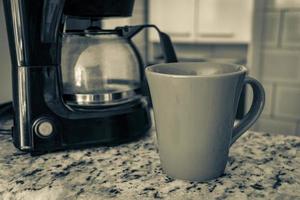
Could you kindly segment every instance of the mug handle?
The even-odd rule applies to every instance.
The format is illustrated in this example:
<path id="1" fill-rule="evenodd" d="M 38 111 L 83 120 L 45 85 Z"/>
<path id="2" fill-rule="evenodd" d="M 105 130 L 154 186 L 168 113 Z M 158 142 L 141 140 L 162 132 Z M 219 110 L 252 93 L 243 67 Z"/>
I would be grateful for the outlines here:
<path id="1" fill-rule="evenodd" d="M 230 145 L 231 145 L 244 133 L 251 127 L 258 118 L 263 110 L 263 109 L 265 102 L 265 92 L 263 87 L 260 82 L 255 79 L 250 77 L 246 77 L 243 84 L 245 85 L 248 84 L 250 85 L 253 91 L 253 98 L 251 107 L 247 114 L 234 126 L 232 133 L 232 137 Z"/>

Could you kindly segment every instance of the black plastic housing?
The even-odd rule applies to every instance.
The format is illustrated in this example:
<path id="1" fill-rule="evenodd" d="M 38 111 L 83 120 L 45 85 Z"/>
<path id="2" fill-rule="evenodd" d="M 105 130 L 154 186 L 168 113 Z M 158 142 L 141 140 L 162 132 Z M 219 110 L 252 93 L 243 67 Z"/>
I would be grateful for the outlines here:
<path id="1" fill-rule="evenodd" d="M 79 0 L 66 0 L 65 6 L 64 9 L 64 14 L 66 15 L 78 17 L 98 18 L 109 17 L 128 17 L 132 15 L 133 8 L 134 4 L 134 0 L 83 0 L 85 1 Z"/>

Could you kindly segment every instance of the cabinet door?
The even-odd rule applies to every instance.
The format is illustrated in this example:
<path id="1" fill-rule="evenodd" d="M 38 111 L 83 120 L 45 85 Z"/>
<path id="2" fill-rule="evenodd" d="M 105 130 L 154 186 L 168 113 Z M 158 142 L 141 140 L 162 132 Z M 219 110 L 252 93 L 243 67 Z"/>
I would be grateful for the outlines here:
<path id="1" fill-rule="evenodd" d="M 196 14 L 196 35 L 198 41 L 209 42 L 223 42 L 244 43 L 248 43 L 251 38 L 251 29 L 253 6 L 253 0 L 197 0 L 196 5 L 197 9 Z"/>
<path id="2" fill-rule="evenodd" d="M 192 39 L 194 30 L 194 20 L 195 0 L 149 0 L 150 4 L 150 23 L 157 25 L 161 30 L 169 34 L 174 41 L 188 41 Z M 150 36 L 151 40 L 157 40 L 158 38 L 156 34 L 152 30 Z"/>

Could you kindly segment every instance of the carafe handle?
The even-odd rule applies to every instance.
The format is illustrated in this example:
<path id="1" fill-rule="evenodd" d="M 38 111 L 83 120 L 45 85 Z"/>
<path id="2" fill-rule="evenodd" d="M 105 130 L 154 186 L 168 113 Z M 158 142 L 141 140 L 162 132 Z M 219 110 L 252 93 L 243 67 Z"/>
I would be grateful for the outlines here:
<path id="1" fill-rule="evenodd" d="M 160 43 L 164 57 L 166 63 L 177 62 L 178 62 L 176 54 L 174 48 L 172 44 L 171 39 L 167 34 L 159 30 L 160 29 L 156 26 L 151 24 L 147 24 L 145 25 L 139 25 L 131 26 L 119 27 L 115 28 L 120 31 L 122 31 L 122 36 L 128 38 L 126 39 L 130 39 L 133 37 L 138 33 L 145 28 L 153 28 L 158 32 L 160 40 Z"/>
<path id="2" fill-rule="evenodd" d="M 250 77 L 246 77 L 244 81 L 244 85 L 248 84 L 252 87 L 253 93 L 253 98 L 251 107 L 247 114 L 242 118 L 240 122 L 239 122 L 234 126 L 232 134 L 231 145 L 247 130 L 251 127 L 258 118 L 260 115 L 263 109 L 265 102 L 265 94 L 264 89 L 260 82 L 255 79 Z"/>

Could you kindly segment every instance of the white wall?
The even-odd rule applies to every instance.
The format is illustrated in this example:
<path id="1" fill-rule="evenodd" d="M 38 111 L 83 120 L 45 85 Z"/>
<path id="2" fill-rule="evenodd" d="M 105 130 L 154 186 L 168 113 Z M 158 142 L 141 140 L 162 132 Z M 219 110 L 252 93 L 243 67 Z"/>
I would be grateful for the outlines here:
<path id="1" fill-rule="evenodd" d="M 266 91 L 266 105 L 262 116 L 258 122 L 258 130 L 267 132 L 285 134 L 300 135 L 300 4 L 292 3 L 294 1 L 276 0 L 268 0 L 265 13 L 265 19 L 264 23 L 262 53 L 260 62 L 261 64 L 261 79 Z"/>
<path id="2" fill-rule="evenodd" d="M 5 22 L 4 15 L 3 6 L 3 2 L 4 1 L 0 0 L 0 103 L 8 101 L 12 99 L 11 94 L 12 89 L 11 88 L 11 67 L 9 51 Z"/>

